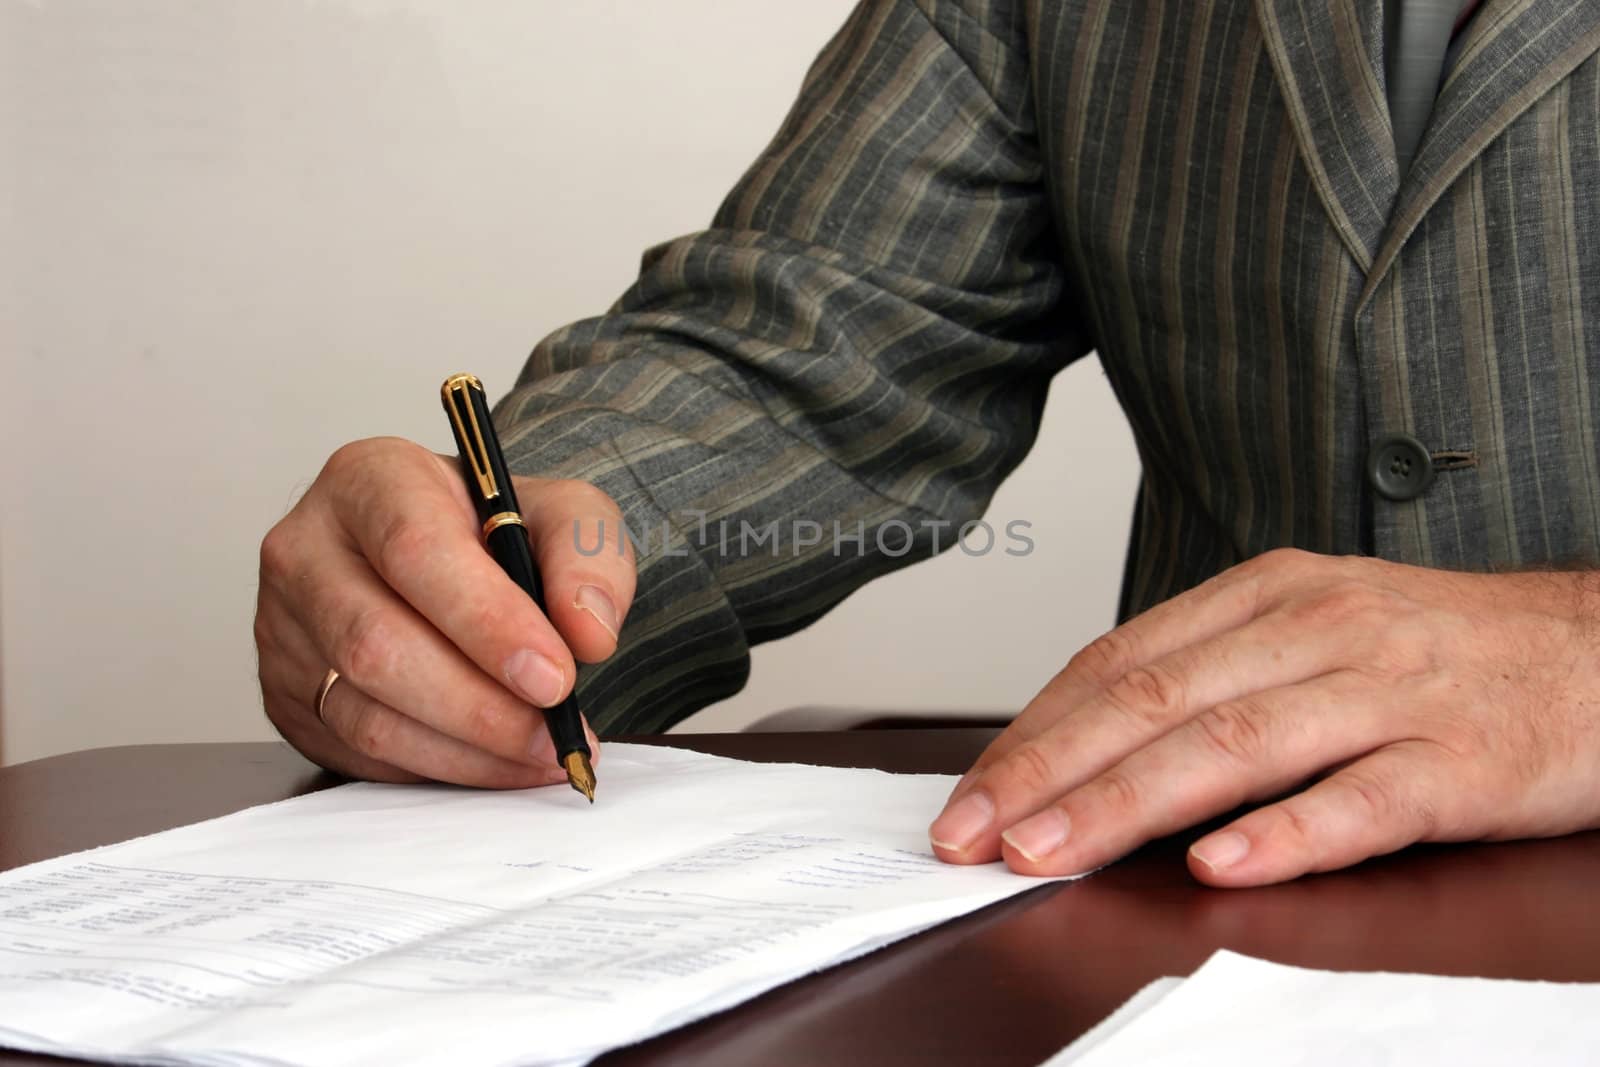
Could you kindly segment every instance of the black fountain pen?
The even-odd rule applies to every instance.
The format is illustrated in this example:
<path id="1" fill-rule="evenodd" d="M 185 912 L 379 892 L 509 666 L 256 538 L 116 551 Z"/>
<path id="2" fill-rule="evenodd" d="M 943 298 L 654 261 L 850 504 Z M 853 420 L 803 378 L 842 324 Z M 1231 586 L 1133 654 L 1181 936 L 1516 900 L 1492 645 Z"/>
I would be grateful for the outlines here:
<path id="1" fill-rule="evenodd" d="M 476 509 L 486 547 L 505 572 L 545 611 L 543 588 L 531 551 L 527 531 L 492 422 L 484 388 L 475 375 L 458 374 L 446 379 L 441 390 L 444 407 L 449 415 L 467 487 Z M 542 710 L 560 764 L 573 788 L 593 802 L 596 782 L 583 723 L 575 699 L 570 695 L 557 706 Z"/>

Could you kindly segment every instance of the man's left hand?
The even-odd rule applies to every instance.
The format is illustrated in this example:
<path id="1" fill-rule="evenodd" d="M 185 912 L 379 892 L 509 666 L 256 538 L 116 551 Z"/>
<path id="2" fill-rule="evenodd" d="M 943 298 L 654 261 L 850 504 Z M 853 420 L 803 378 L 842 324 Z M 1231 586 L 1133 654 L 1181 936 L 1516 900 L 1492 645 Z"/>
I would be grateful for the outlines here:
<path id="1" fill-rule="evenodd" d="M 1200 880 L 1218 886 L 1256 886 L 1344 866 L 1421 841 L 1497 840 L 1556 835 L 1600 826 L 1600 573 L 1469 574 L 1281 549 L 1244 563 L 1114 629 L 1073 657 L 963 778 L 929 833 L 938 856 L 955 864 L 1003 860 L 1018 873 L 1053 875 L 1089 871 L 1150 841 L 1247 804 L 1271 800 L 1192 845 L 1188 866 Z"/>

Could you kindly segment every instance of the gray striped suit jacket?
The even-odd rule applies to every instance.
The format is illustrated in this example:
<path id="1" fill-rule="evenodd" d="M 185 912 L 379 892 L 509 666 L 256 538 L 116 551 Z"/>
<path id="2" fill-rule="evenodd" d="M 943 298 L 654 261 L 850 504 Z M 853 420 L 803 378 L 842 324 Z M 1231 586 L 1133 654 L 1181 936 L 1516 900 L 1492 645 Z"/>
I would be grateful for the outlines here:
<path id="1" fill-rule="evenodd" d="M 1129 615 L 1275 545 L 1475 570 L 1600 560 L 1600 57 L 1600 3 L 1584 0 L 1488 0 L 1470 28 L 1409 173 L 1398 176 L 1382 75 L 1383 0 L 866 0 L 815 62 L 793 112 L 705 230 L 648 251 L 639 279 L 607 314 L 565 328 L 540 344 L 496 415 L 517 471 L 592 480 L 619 501 L 635 531 L 654 531 L 639 553 L 640 592 L 615 659 L 582 673 L 579 694 L 600 731 L 655 731 L 742 685 L 751 644 L 803 627 L 868 579 L 931 552 L 937 522 L 972 520 L 1032 444 L 1050 376 L 1095 349 L 1135 430 L 1144 472 L 1122 610 Z M 1421 499 L 1392 503 L 1367 488 L 1362 463 L 1376 440 L 1405 431 L 1433 450 L 1438 476 Z M 719 531 L 775 523 L 786 539 L 777 552 L 724 543 Z M 815 547 L 788 541 L 798 520 L 826 531 Z"/>

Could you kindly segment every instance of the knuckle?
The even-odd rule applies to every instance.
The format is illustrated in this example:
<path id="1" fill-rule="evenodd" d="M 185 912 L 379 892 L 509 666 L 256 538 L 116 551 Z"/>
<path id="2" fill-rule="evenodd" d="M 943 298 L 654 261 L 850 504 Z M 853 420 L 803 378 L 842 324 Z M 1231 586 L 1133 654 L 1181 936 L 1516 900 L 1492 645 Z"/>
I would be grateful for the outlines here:
<path id="1" fill-rule="evenodd" d="M 521 605 L 508 598 L 495 597 L 482 600 L 471 605 L 466 610 L 466 618 L 472 634 L 491 640 L 508 635 L 513 635 L 519 631 L 526 632 L 529 627 L 527 612 L 536 610 L 531 599 L 524 597 Z"/>
<path id="2" fill-rule="evenodd" d="M 496 740 L 501 736 L 503 719 L 492 706 L 481 704 L 470 704 L 458 713 L 456 735 L 463 741 L 477 748 L 488 750 L 496 748 Z"/>
<path id="3" fill-rule="evenodd" d="M 536 528 L 535 536 L 541 548 L 571 549 L 594 564 L 604 567 L 613 564 L 631 563 L 634 553 L 633 538 L 629 536 L 621 510 L 605 491 L 590 483 L 576 480 L 551 482 L 543 491 L 554 506 L 543 509 L 560 515 L 560 522 L 557 526 Z M 553 536 L 559 540 L 554 546 L 544 544 Z"/>
<path id="4" fill-rule="evenodd" d="M 1116 811 L 1134 811 L 1138 809 L 1143 793 L 1133 778 L 1120 768 L 1113 768 L 1101 774 L 1097 780 L 1096 788 L 1106 806 Z"/>
<path id="5" fill-rule="evenodd" d="M 363 469 L 369 462 L 377 442 L 373 439 L 364 439 L 346 443 L 337 448 L 329 457 L 324 466 L 324 474 L 335 479 Z"/>
<path id="6" fill-rule="evenodd" d="M 1351 770 L 1341 776 L 1344 785 L 1349 794 L 1376 824 L 1388 826 L 1400 825 L 1409 829 L 1419 838 L 1432 837 L 1440 824 L 1436 807 L 1424 796 L 1413 790 L 1398 792 L 1388 781 L 1363 772 Z"/>
<path id="7" fill-rule="evenodd" d="M 564 523 L 579 522 L 585 534 L 591 534 L 597 522 L 603 521 L 608 535 L 619 523 L 621 511 L 609 495 L 593 483 L 574 479 L 547 480 L 531 479 L 524 491 L 528 500 L 537 501 L 536 513 L 561 516 Z"/>
<path id="8" fill-rule="evenodd" d="M 264 583 L 281 580 L 294 573 L 298 552 L 295 538 L 287 521 L 281 521 L 272 527 L 262 539 L 259 552 L 260 573 Z"/>
<path id="9" fill-rule="evenodd" d="M 1279 547 L 1265 551 L 1242 562 L 1234 569 L 1243 577 L 1260 582 L 1279 582 L 1304 575 L 1314 567 L 1319 557 L 1302 549 L 1291 547 Z"/>
<path id="10" fill-rule="evenodd" d="M 327 481 L 343 486 L 366 481 L 374 477 L 381 477 L 392 470 L 396 459 L 410 452 L 414 458 L 429 455 L 426 449 L 406 439 L 390 436 L 361 439 L 342 445 L 331 454 L 318 478 L 318 482 Z"/>
<path id="11" fill-rule="evenodd" d="M 389 675 L 399 651 L 399 642 L 390 610 L 383 608 L 374 608 L 356 614 L 345 626 L 336 643 L 335 654 L 342 672 L 358 682 L 368 681 Z"/>
<path id="12" fill-rule="evenodd" d="M 1261 761 L 1268 755 L 1271 739 L 1270 715 L 1267 710 L 1254 701 L 1246 699 L 1223 703 L 1194 719 L 1194 727 L 1209 749 L 1217 755 L 1234 762 L 1251 764 Z"/>
<path id="13" fill-rule="evenodd" d="M 1317 844 L 1320 840 L 1320 832 L 1304 806 L 1292 800 L 1279 806 L 1277 810 L 1280 820 L 1282 834 L 1296 843 L 1302 852 L 1315 852 Z"/>
<path id="14" fill-rule="evenodd" d="M 1392 804 L 1389 790 L 1381 783 L 1365 774 L 1352 771 L 1344 774 L 1342 784 L 1352 799 L 1372 817 L 1376 819 L 1383 819 L 1389 814 Z"/>
<path id="15" fill-rule="evenodd" d="M 276 632 L 259 609 L 254 618 L 252 628 L 253 639 L 258 652 L 258 661 L 279 648 Z"/>
<path id="16" fill-rule="evenodd" d="M 1005 778 L 1015 783 L 1026 795 L 1038 795 L 1053 790 L 1056 777 L 1055 765 L 1037 743 L 1028 742 L 1019 746 L 1006 755 L 997 769 L 1002 772 L 998 775 L 992 771 L 985 775 L 986 780 Z"/>
<path id="17" fill-rule="evenodd" d="M 1066 673 L 1079 673 L 1091 682 L 1103 688 L 1111 686 L 1128 671 L 1130 665 L 1137 662 L 1135 640 L 1121 627 L 1104 634 L 1083 648 L 1070 659 Z"/>
<path id="18" fill-rule="evenodd" d="M 621 519 L 608 516 L 574 515 L 561 532 L 563 540 L 559 548 L 570 549 L 582 557 L 584 566 L 606 569 L 610 564 L 630 559 L 634 550 L 633 537 L 628 536 Z"/>
<path id="19" fill-rule="evenodd" d="M 377 557 L 374 561 L 383 575 L 394 575 L 412 573 L 425 568 L 438 552 L 438 538 L 429 528 L 408 518 L 399 518 L 381 532 L 377 541 Z"/>
<path id="20" fill-rule="evenodd" d="M 1141 724 L 1165 723 L 1183 717 L 1187 704 L 1186 687 L 1181 677 L 1168 669 L 1157 665 L 1145 665 L 1128 671 L 1106 691 L 1106 698 L 1114 706 Z"/>
<path id="21" fill-rule="evenodd" d="M 393 724 L 382 708 L 371 702 L 365 702 L 349 716 L 346 738 L 351 747 L 372 758 L 384 761 L 392 745 L 394 734 Z"/>
<path id="22" fill-rule="evenodd" d="M 1297 547 L 1285 546 L 1271 549 L 1256 557 L 1263 568 L 1278 570 L 1290 570 L 1303 568 L 1313 565 L 1320 557 L 1316 554 Z"/>

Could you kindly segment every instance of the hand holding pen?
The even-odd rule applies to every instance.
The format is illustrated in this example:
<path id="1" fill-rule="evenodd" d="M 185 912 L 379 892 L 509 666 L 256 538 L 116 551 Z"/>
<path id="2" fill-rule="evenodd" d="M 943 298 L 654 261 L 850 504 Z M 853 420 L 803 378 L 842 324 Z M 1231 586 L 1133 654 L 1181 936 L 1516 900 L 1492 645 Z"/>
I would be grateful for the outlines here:
<path id="1" fill-rule="evenodd" d="M 482 537 L 491 556 L 543 613 L 546 606 L 542 581 L 533 557 L 526 524 L 498 440 L 483 387 L 475 376 L 459 373 L 446 380 L 440 393 L 458 446 L 464 481 L 481 525 Z M 563 768 L 570 786 L 593 803 L 596 781 L 591 763 L 592 751 L 585 735 L 583 719 L 571 694 L 554 705 L 543 706 L 544 717 L 554 747 L 557 764 Z"/>
<path id="2" fill-rule="evenodd" d="M 568 781 L 539 709 L 559 705 L 570 693 L 577 661 L 594 663 L 610 655 L 634 594 L 635 572 L 631 551 L 581 555 L 573 530 L 578 523 L 589 546 L 601 521 L 614 541 L 621 514 L 604 492 L 582 482 L 512 477 L 548 603 L 544 613 L 490 556 L 457 461 L 396 437 L 350 443 L 337 450 L 293 509 L 271 529 L 261 546 L 261 573 L 255 628 L 263 699 L 268 717 L 286 740 L 318 764 L 347 776 L 390 782 L 434 780 L 488 788 L 522 788 Z M 330 667 L 339 679 L 322 692 Z"/>

